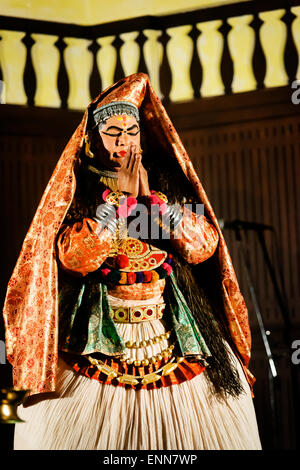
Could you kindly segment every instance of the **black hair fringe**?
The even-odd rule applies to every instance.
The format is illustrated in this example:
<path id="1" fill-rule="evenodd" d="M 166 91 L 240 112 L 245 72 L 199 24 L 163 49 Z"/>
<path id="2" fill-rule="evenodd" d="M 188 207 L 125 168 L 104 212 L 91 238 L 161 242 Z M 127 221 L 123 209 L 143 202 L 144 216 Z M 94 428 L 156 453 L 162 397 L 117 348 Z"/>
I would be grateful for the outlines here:
<path id="1" fill-rule="evenodd" d="M 226 343 L 238 354 L 232 341 L 226 322 L 222 299 L 221 282 L 218 266 L 218 262 L 216 253 L 208 260 L 196 266 L 190 265 L 177 254 L 173 253 L 175 260 L 174 272 L 180 289 L 184 296 L 207 345 L 211 352 L 212 356 L 208 361 L 209 365 L 206 370 L 212 389 L 222 400 L 229 395 L 235 397 L 239 396 L 244 391 L 237 371 L 233 364 L 229 350 Z M 143 163 L 148 172 L 149 184 L 151 188 L 162 192 L 167 195 L 170 204 L 189 202 L 195 205 L 198 201 L 192 186 L 185 176 L 177 161 L 161 153 L 158 149 L 148 149 L 143 158 Z"/>

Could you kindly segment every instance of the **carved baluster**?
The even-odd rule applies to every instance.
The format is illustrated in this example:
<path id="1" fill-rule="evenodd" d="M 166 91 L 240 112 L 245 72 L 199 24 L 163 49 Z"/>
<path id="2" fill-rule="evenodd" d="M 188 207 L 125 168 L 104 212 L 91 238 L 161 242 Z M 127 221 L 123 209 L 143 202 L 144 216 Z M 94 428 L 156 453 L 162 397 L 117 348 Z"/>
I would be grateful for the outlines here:
<path id="1" fill-rule="evenodd" d="M 224 44 L 224 40 L 222 34 L 217 30 L 222 24 L 222 20 L 216 20 L 202 23 L 197 23 L 197 27 L 202 33 L 197 42 L 198 52 L 202 67 L 202 82 L 200 92 L 202 96 L 215 96 L 224 94 L 224 86 L 221 75 L 221 68 L 220 68 Z"/>
<path id="2" fill-rule="evenodd" d="M 284 58 L 285 70 L 288 76 L 289 81 L 290 85 L 295 79 L 297 70 L 298 62 L 298 55 L 297 51 L 293 37 L 292 29 L 292 25 L 295 18 L 295 15 L 290 11 L 292 10 L 287 9 L 282 19 L 286 26 L 287 32 L 287 36 L 284 53 Z"/>
<path id="3" fill-rule="evenodd" d="M 63 38 L 67 46 L 64 52 L 64 58 L 69 81 L 69 86 L 68 107 L 71 109 L 82 109 L 86 107 L 91 100 L 89 86 L 89 81 L 93 64 L 93 60 L 92 53 L 88 50 L 88 46 L 92 43 L 88 40 L 75 38 Z"/>
<path id="4" fill-rule="evenodd" d="M 284 86 L 288 84 L 288 77 L 285 70 L 284 57 L 284 53 L 287 35 L 286 25 L 280 20 L 286 11 L 282 9 L 273 11 L 260 13 L 259 16 L 264 22 L 260 29 L 260 39 L 266 60 L 266 75 L 264 81 L 265 87 L 269 87 Z"/>
<path id="5" fill-rule="evenodd" d="M 228 95 L 232 93 L 232 85 L 234 72 L 233 69 L 233 63 L 229 49 L 228 39 L 229 33 L 231 29 L 230 25 L 224 20 L 218 31 L 222 34 L 223 40 L 223 49 L 221 62 L 220 67 L 220 71 L 224 88 L 224 94 Z"/>
<path id="6" fill-rule="evenodd" d="M 140 59 L 140 50 L 139 45 L 135 41 L 137 38 L 139 33 L 136 31 L 134 32 L 129 32 L 121 34 L 120 37 L 123 42 L 122 46 L 120 48 L 120 58 L 122 66 L 125 76 L 137 73 Z"/>
<path id="7" fill-rule="evenodd" d="M 167 51 L 167 45 L 170 40 L 170 36 L 164 28 L 160 37 L 159 36 L 159 41 L 162 45 L 163 51 L 162 63 L 160 69 L 160 84 L 162 95 L 162 99 L 165 106 L 170 100 L 170 92 L 172 79 L 172 75 L 170 65 L 168 60 Z"/>
<path id="8" fill-rule="evenodd" d="M 296 7 L 291 8 L 292 13 L 296 16 L 292 24 L 292 30 L 293 38 L 298 55 L 298 67 L 295 78 L 300 81 L 300 6 Z"/>
<path id="9" fill-rule="evenodd" d="M 68 76 L 64 59 L 64 52 L 67 46 L 64 41 L 63 37 L 60 36 L 55 44 L 56 47 L 59 52 L 60 59 L 59 64 L 59 68 L 57 80 L 58 91 L 60 96 L 61 102 L 61 107 L 66 110 L 68 106 L 67 102 L 69 94 L 69 83 Z"/>
<path id="10" fill-rule="evenodd" d="M 253 71 L 252 62 L 255 44 L 255 32 L 249 25 L 253 18 L 253 15 L 244 15 L 239 17 L 229 18 L 227 21 L 232 28 L 228 35 L 228 42 L 230 54 L 233 62 L 233 79 L 231 87 L 233 92 L 242 92 L 256 89 L 256 82 Z"/>
<path id="11" fill-rule="evenodd" d="M 96 39 L 98 43 L 101 47 L 97 55 L 97 63 L 102 85 L 102 91 L 108 87 L 114 83 L 114 78 L 117 60 L 117 52 L 115 48 L 112 44 L 116 36 L 108 36 L 106 37 Z"/>
<path id="12" fill-rule="evenodd" d="M 100 47 L 97 42 L 96 39 L 94 39 L 88 49 L 92 54 L 93 60 L 93 64 L 89 82 L 90 93 L 92 98 L 92 100 L 98 96 L 102 89 L 101 84 L 101 80 L 97 64 L 97 54 Z"/>
<path id="13" fill-rule="evenodd" d="M 31 51 L 34 44 L 34 40 L 28 31 L 22 41 L 25 45 L 27 50 L 27 54 L 25 67 L 23 76 L 23 80 L 25 92 L 27 96 L 27 104 L 30 106 L 34 106 L 34 98 L 36 90 L 36 77 L 32 61 L 32 56 Z"/>
<path id="14" fill-rule="evenodd" d="M 158 96 L 162 99 L 162 93 L 160 87 L 160 68 L 162 64 L 163 56 L 163 45 L 157 40 L 161 35 L 162 31 L 150 30 L 144 30 L 144 33 L 147 38 L 147 40 L 144 45 L 143 52 L 147 69 L 151 83 Z"/>
<path id="15" fill-rule="evenodd" d="M 117 82 L 118 81 L 124 77 L 124 73 L 121 61 L 120 52 L 121 48 L 123 44 L 123 40 L 121 39 L 120 35 L 117 35 L 114 40 L 112 44 L 115 48 L 117 53 L 117 57 L 114 76 L 113 82 Z"/>
<path id="16" fill-rule="evenodd" d="M 1 30 L 0 34 L 2 38 L 0 42 L 0 59 L 3 79 L 5 88 L 4 99 L 5 102 L 11 104 L 27 104 L 27 97 L 25 91 L 23 80 L 23 76 L 26 62 L 26 47 L 21 40 L 26 36 L 24 32 L 7 31 Z"/>
<path id="17" fill-rule="evenodd" d="M 264 53 L 262 47 L 260 39 L 260 29 L 263 22 L 259 17 L 257 13 L 254 13 L 254 18 L 251 23 L 251 26 L 255 33 L 255 45 L 253 55 L 253 70 L 256 81 L 256 85 L 257 89 L 264 89 L 264 81 L 266 70 L 266 61 Z"/>
<path id="18" fill-rule="evenodd" d="M 167 33 L 171 38 L 167 45 L 167 53 L 172 75 L 172 82 L 170 96 L 171 101 L 183 101 L 193 99 L 194 93 L 190 76 L 190 69 L 193 53 L 193 42 L 191 38 L 188 34 L 193 28 L 189 24 L 184 26 L 176 27 L 167 29 Z"/>
<path id="19" fill-rule="evenodd" d="M 190 33 L 189 34 L 193 42 L 193 54 L 190 71 L 191 81 L 193 88 L 194 94 L 194 98 L 200 98 L 200 85 L 202 82 L 202 69 L 197 49 L 197 42 L 200 36 L 200 32 L 195 23 Z"/>
<path id="20" fill-rule="evenodd" d="M 145 60 L 144 53 L 144 47 L 145 43 L 147 40 L 147 38 L 144 33 L 143 30 L 140 30 L 137 37 L 136 42 L 138 45 L 140 53 L 140 58 L 138 66 L 138 72 L 141 73 L 147 73 L 148 75 L 148 72 Z"/>
<path id="21" fill-rule="evenodd" d="M 59 51 L 54 45 L 58 37 L 49 35 L 39 34 L 33 34 L 32 37 L 35 41 L 35 43 L 32 47 L 31 51 L 33 64 L 36 76 L 37 86 L 34 101 L 36 106 L 55 107 L 60 107 L 61 103 L 57 85 L 58 72 L 60 63 Z"/>

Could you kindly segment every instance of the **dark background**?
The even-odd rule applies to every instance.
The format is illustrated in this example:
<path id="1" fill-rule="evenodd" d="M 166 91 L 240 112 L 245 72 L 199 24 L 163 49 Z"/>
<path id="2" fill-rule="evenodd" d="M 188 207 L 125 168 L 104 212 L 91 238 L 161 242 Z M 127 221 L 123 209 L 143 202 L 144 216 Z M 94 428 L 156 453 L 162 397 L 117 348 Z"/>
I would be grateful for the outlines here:
<path id="1" fill-rule="evenodd" d="M 264 231 L 267 250 L 281 290 L 285 292 L 287 299 L 287 308 L 292 325 L 291 339 L 300 339 L 299 318 L 299 213 L 300 119 L 297 106 L 291 103 L 289 87 L 245 93 L 241 96 L 232 95 L 167 106 L 170 115 L 190 155 L 218 218 L 227 221 L 239 220 L 266 224 L 273 227 L 273 231 Z M 1 105 L 0 114 L 5 122 L 1 129 L 0 141 L 1 189 L 3 224 L 1 232 L 2 259 L 1 268 L 1 297 L 3 302 L 7 284 L 22 244 L 25 235 L 44 189 L 63 148 L 82 117 L 80 112 Z M 280 306 L 256 230 L 241 231 L 243 246 L 249 250 L 250 272 L 265 326 L 271 333 L 268 337 L 280 378 L 275 385 L 276 411 L 276 426 L 274 431 L 268 376 L 268 363 L 249 289 L 235 232 L 229 229 L 223 229 L 249 311 L 253 340 L 253 349 L 250 367 L 257 379 L 254 399 L 262 441 L 265 448 L 295 449 L 296 445 L 296 419 L 297 405 L 293 397 L 293 370 L 291 360 L 291 344 L 286 344 L 285 333 L 286 321 Z M 10 367 L 7 363 L 0 365 L 1 385 L 9 385 L 11 378 Z M 295 366 L 296 378 L 299 387 L 299 366 Z M 3 324 L 0 339 L 4 339 Z"/>
<path id="2" fill-rule="evenodd" d="M 290 85 L 285 87 L 265 89 L 263 85 L 265 65 L 257 42 L 253 62 L 258 90 L 246 93 L 232 94 L 230 86 L 232 79 L 232 64 L 225 44 L 222 62 L 222 76 L 225 86 L 225 96 L 201 98 L 198 91 L 201 80 L 201 68 L 195 55 L 191 69 L 192 82 L 195 89 L 195 99 L 189 102 L 173 104 L 167 99 L 170 88 L 170 73 L 165 54 L 161 69 L 162 89 L 166 108 L 195 166 L 197 172 L 218 218 L 230 223 L 237 220 L 270 226 L 273 230 L 240 230 L 241 242 L 238 241 L 236 231 L 225 227 L 223 231 L 235 266 L 238 279 L 248 307 L 253 343 L 250 369 L 257 379 L 254 389 L 254 400 L 263 449 L 299 449 L 299 365 L 291 363 L 292 340 L 300 340 L 300 262 L 299 244 L 300 238 L 300 113 L 300 105 L 292 104 L 291 95 L 295 91 L 291 86 L 295 76 L 298 60 L 290 36 L 291 15 L 287 14 L 288 36 L 285 56 Z M 82 112 L 66 110 L 68 91 L 67 77 L 62 60 L 59 75 L 59 86 L 62 102 L 62 109 L 34 108 L 35 77 L 28 53 L 24 76 L 29 106 L 0 105 L 0 191 L 2 222 L 1 241 L 0 298 L 3 305 L 7 284 L 21 248 L 22 243 L 45 187 L 63 149 L 82 117 Z M 269 367 L 250 287 L 255 293 L 273 356 L 278 374 L 277 381 L 269 380 Z M 21 27 L 17 20 L 1 17 L 0 27 L 19 30 L 54 33 L 63 25 L 50 25 L 27 21 Z M 197 21 L 247 13 L 247 3 L 233 6 L 228 14 L 227 8 L 219 8 L 217 16 L 208 8 L 204 16 L 191 14 Z M 2 438 L 0 442 L 3 449 L 12 449 L 13 425 L 1 425 Z M 0 365 L 0 386 L 11 385 L 11 367 L 7 362 Z M 169 25 L 189 24 L 185 18 L 179 21 L 174 15 L 160 20 L 159 28 L 165 30 Z M 101 90 L 99 75 L 94 67 L 90 83 L 93 97 Z M 249 285 L 244 267 L 241 249 L 246 250 L 252 284 Z M 75 29 L 72 34 L 72 25 L 67 25 L 65 35 L 85 37 L 86 29 Z M 138 21 L 127 25 L 121 32 L 138 29 Z M 260 23 L 255 13 L 254 29 L 258 38 Z M 252 1 L 253 11 L 268 3 Z M 115 79 L 123 77 L 118 60 Z M 4 327 L 1 319 L 0 328 L 0 340 L 4 341 Z M 141 61 L 138 71 L 145 71 L 145 64 Z M 162 40 L 165 49 L 168 39 L 164 33 Z M 30 52 L 31 43 L 27 35 L 26 46 Z M 225 38 L 228 31 L 225 26 L 221 30 Z M 275 0 L 270 8 L 283 2 Z M 109 34 L 109 25 L 105 25 L 105 34 Z M 140 27 L 145 27 L 149 24 L 143 20 Z M 194 27 L 193 40 L 198 39 Z M 58 47 L 63 51 L 63 44 L 60 40 Z M 115 24 L 114 35 L 118 30 Z"/>

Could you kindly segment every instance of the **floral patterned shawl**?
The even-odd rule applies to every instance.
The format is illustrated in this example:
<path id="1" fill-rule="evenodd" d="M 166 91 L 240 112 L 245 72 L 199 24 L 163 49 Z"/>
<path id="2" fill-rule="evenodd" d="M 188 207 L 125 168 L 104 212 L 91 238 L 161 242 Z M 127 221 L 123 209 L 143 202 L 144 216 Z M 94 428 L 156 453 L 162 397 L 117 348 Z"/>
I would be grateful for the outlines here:
<path id="1" fill-rule="evenodd" d="M 229 330 L 241 360 L 250 385 L 255 381 L 247 368 L 250 357 L 251 339 L 246 306 L 241 294 L 226 244 L 215 215 L 188 155 L 160 100 L 152 88 L 147 75 L 139 73 L 124 78 L 101 93 L 87 108 L 79 125 L 64 150 L 45 190 L 25 239 L 16 265 L 8 285 L 3 314 L 5 323 L 7 356 L 13 367 L 14 387 L 20 389 L 30 389 L 30 394 L 55 391 L 56 371 L 58 355 L 58 270 L 55 249 L 55 239 L 73 199 L 76 187 L 75 169 L 84 143 L 84 138 L 92 110 L 99 106 L 115 101 L 128 101 L 135 104 L 140 110 L 141 119 L 149 125 L 166 152 L 177 160 L 199 198 L 199 202 L 204 204 L 206 211 L 219 233 L 218 260 L 222 280 L 223 300 Z"/>

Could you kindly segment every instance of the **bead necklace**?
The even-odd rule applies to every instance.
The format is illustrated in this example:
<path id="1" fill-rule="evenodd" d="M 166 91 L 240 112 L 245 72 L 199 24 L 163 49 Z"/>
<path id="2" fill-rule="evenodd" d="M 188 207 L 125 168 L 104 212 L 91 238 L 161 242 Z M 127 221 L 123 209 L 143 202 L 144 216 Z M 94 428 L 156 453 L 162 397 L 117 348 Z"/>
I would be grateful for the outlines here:
<path id="1" fill-rule="evenodd" d="M 174 343 L 172 345 L 165 349 L 159 353 L 150 357 L 135 360 L 131 358 L 122 357 L 120 358 L 121 362 L 126 362 L 127 365 L 132 365 L 132 364 L 137 367 L 142 366 L 147 366 L 150 364 L 154 364 L 159 361 L 163 359 L 167 359 L 172 356 L 172 353 L 175 347 Z"/>
<path id="2" fill-rule="evenodd" d="M 104 263 L 102 268 L 98 270 L 103 281 L 103 282 L 124 285 L 132 284 L 137 283 L 148 283 L 155 282 L 160 279 L 163 279 L 170 275 L 172 271 L 173 258 L 172 254 L 168 254 L 168 255 L 164 263 L 156 268 L 150 271 L 126 272 L 116 269 L 112 269 Z"/>
<path id="3" fill-rule="evenodd" d="M 113 171 L 105 170 L 101 170 L 92 166 L 93 165 L 88 165 L 88 169 L 93 172 L 99 175 L 99 176 L 103 176 L 108 178 L 117 179 L 118 179 L 118 173 Z"/>
<path id="4" fill-rule="evenodd" d="M 146 340 L 131 342 L 133 341 L 126 341 L 125 344 L 126 348 L 131 349 L 137 349 L 144 348 L 153 344 L 157 344 L 162 341 L 168 339 L 169 339 L 172 330 L 169 331 L 163 334 L 155 336 Z"/>

